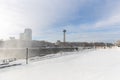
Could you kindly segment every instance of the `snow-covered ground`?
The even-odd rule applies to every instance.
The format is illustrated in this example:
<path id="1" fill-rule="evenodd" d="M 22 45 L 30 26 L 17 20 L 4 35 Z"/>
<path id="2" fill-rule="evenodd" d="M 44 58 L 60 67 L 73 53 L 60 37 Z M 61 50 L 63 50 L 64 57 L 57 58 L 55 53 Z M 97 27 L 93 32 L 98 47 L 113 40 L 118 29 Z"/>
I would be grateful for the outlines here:
<path id="1" fill-rule="evenodd" d="M 72 52 L 72 54 L 59 57 L 56 58 L 46 59 L 40 61 L 34 62 L 30 62 L 30 64 L 26 65 L 24 64 L 20 66 L 13 67 L 2 69 L 0 69 L 0 80 L 120 80 L 120 48 L 115 48 L 111 49 L 103 49 L 88 51 L 76 52 Z"/>

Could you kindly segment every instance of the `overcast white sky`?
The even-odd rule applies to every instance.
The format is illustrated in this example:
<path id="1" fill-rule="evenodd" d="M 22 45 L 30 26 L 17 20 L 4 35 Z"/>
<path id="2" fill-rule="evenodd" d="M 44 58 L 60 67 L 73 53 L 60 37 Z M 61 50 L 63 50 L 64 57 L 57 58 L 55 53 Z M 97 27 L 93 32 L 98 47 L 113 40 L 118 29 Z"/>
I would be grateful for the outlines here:
<path id="1" fill-rule="evenodd" d="M 7 39 L 11 36 L 15 36 L 17 38 L 19 37 L 19 33 L 21 33 L 23 32 L 25 28 L 31 28 L 33 31 L 33 39 L 51 41 L 53 42 L 57 40 L 62 40 L 62 30 L 65 29 L 67 30 L 67 41 L 91 41 L 89 42 L 98 41 L 106 41 L 113 42 L 119 39 L 120 39 L 119 34 L 120 36 L 120 4 L 119 6 L 120 2 L 119 0 L 93 0 L 0 0 L 0 38 Z"/>

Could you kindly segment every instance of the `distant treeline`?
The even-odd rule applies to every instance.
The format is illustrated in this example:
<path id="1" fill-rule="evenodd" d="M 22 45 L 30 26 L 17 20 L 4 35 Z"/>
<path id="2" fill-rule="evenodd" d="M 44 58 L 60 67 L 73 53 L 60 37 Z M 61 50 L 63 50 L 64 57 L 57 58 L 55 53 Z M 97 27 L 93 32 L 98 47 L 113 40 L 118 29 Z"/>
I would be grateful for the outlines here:
<path id="1" fill-rule="evenodd" d="M 33 40 L 29 41 L 21 40 L 9 40 L 5 41 L 0 41 L 0 48 L 51 48 L 60 47 L 61 48 L 66 47 L 70 48 L 68 47 L 96 47 L 94 46 L 98 47 L 102 47 L 106 46 L 110 47 L 115 45 L 111 43 L 97 42 L 90 42 L 92 43 L 86 42 L 64 42 L 58 41 L 55 43 L 44 41 L 39 41 Z"/>
<path id="2" fill-rule="evenodd" d="M 60 42 L 56 45 L 59 47 L 64 47 L 62 46 L 71 47 L 106 47 L 104 46 L 109 47 L 111 47 L 115 45 L 111 43 L 97 42 L 92 43 L 86 42 L 70 42 L 62 43 L 64 42 Z"/>

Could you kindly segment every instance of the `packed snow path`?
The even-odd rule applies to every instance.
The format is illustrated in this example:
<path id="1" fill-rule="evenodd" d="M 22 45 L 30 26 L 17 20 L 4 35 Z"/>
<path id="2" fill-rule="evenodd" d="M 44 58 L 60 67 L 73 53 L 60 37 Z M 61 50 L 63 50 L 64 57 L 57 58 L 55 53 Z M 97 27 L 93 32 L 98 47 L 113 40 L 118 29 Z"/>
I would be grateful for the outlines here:
<path id="1" fill-rule="evenodd" d="M 82 52 L 77 52 L 80 54 L 76 54 L 59 57 L 58 58 L 48 59 L 41 61 L 31 63 L 27 65 L 18 66 L 5 69 L 1 69 L 0 72 L 0 80 L 120 80 L 120 48 L 114 48 L 112 49 L 103 49 L 87 52 L 86 53 Z"/>

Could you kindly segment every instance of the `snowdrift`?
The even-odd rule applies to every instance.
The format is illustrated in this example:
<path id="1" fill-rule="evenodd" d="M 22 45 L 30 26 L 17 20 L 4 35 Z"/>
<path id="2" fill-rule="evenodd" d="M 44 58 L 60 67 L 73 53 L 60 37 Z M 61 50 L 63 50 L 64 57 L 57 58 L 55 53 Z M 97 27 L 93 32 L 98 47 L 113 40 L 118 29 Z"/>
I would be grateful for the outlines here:
<path id="1" fill-rule="evenodd" d="M 5 69 L 1 69 L 0 72 L 0 80 L 120 80 L 119 73 L 120 75 L 120 48 L 114 48 L 110 49 L 102 49 L 83 52 L 74 52 L 73 54 L 59 57 L 55 58 L 47 59 L 40 61 L 34 62 L 29 63 L 31 64 L 25 65 L 25 64 L 21 66 L 12 67 Z"/>

